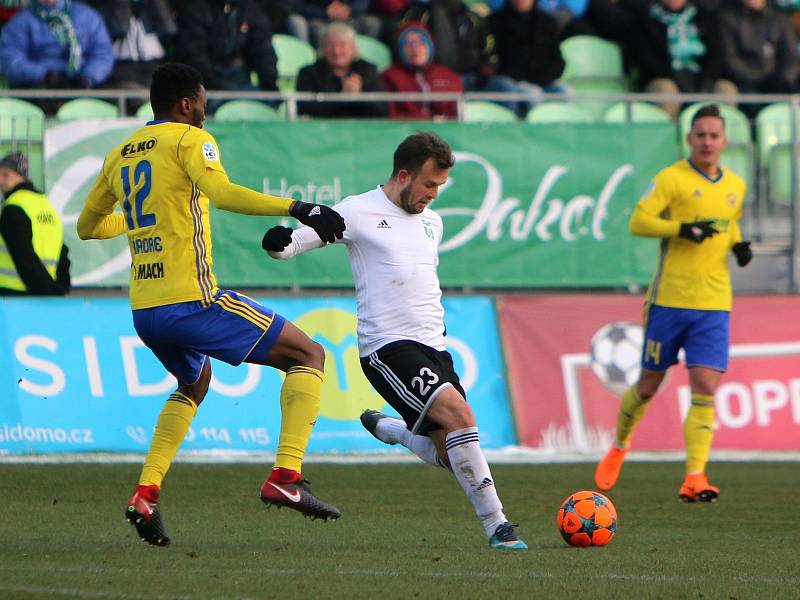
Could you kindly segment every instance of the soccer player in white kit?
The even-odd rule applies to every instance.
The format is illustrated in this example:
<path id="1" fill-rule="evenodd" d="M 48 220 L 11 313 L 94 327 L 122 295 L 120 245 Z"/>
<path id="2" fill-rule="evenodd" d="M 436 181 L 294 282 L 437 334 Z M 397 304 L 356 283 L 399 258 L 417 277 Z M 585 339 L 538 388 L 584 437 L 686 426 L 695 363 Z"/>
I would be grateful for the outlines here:
<path id="1" fill-rule="evenodd" d="M 429 208 L 455 162 L 450 145 L 434 133 L 419 132 L 406 138 L 395 150 L 391 177 L 384 185 L 362 194 L 348 197 L 334 207 L 347 223 L 341 243 L 346 244 L 357 296 L 358 338 L 362 369 L 374 388 L 403 417 L 403 421 L 370 409 L 361 415 L 362 424 L 378 439 L 387 444 L 402 444 L 427 463 L 450 469 L 466 493 L 484 527 L 492 549 L 525 550 L 528 546 L 519 539 L 504 513 L 486 458 L 481 450 L 475 416 L 468 405 L 450 354 L 446 351 L 444 318 L 438 274 L 438 249 L 444 232 L 441 217 Z M 313 229 L 304 226 L 296 230 L 278 225 L 266 232 L 261 244 L 273 258 L 285 259 L 326 245 Z"/>

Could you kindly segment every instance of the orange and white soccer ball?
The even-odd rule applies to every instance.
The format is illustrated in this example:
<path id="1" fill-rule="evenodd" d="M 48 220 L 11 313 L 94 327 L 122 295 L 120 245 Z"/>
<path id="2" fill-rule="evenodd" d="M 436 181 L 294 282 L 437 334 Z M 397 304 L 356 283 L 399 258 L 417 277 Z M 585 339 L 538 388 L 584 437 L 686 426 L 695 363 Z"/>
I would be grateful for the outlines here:
<path id="1" fill-rule="evenodd" d="M 575 547 L 603 546 L 609 543 L 615 536 L 617 529 L 617 512 L 612 502 L 603 494 L 593 491 L 580 491 L 572 494 L 564 501 L 559 509 L 557 519 L 557 526 L 562 536 L 567 543 Z"/>

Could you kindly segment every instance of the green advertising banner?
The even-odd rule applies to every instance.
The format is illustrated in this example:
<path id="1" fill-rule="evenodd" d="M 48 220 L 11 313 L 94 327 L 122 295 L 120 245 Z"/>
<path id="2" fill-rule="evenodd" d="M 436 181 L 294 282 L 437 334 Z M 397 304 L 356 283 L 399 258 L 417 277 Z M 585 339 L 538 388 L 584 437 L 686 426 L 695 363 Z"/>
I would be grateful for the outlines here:
<path id="1" fill-rule="evenodd" d="M 669 124 L 558 124 L 534 125 L 523 123 L 403 123 L 348 121 L 301 121 L 260 123 L 209 123 L 207 127 L 219 142 L 223 162 L 233 181 L 268 193 L 332 205 L 349 195 L 361 193 L 385 182 L 391 171 L 393 150 L 405 136 L 422 127 L 440 133 L 451 145 L 458 161 L 433 207 L 443 218 L 445 230 L 439 272 L 444 287 L 619 287 L 647 283 L 655 264 L 656 243 L 631 237 L 626 226 L 632 207 L 657 171 L 677 159 L 676 126 Z M 259 247 L 264 230 L 277 223 L 295 225 L 290 219 L 250 217 L 213 210 L 212 217 L 215 266 L 220 285 L 235 287 L 350 287 L 352 280 L 343 248 L 324 249 L 286 262 L 269 259 Z M 105 153 L 142 122 L 123 120 L 63 124 L 48 128 L 45 146 L 48 190 L 69 223 L 73 223 Z M 72 226 L 69 240 L 75 285 L 126 285 L 129 261 L 124 239 L 107 242 L 78 242 Z"/>

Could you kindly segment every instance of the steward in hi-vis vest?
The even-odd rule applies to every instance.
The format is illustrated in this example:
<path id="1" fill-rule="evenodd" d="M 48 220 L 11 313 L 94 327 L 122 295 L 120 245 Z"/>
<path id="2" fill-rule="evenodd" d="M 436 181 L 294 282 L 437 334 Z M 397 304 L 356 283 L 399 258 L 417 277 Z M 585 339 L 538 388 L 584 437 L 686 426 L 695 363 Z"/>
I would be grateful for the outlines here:
<path id="1" fill-rule="evenodd" d="M 0 159 L 0 189 L 4 197 L 0 214 L 0 295 L 64 295 L 70 287 L 68 251 L 63 242 L 63 226 L 59 215 L 45 195 L 37 192 L 27 178 L 28 164 L 24 155 L 15 152 Z"/>

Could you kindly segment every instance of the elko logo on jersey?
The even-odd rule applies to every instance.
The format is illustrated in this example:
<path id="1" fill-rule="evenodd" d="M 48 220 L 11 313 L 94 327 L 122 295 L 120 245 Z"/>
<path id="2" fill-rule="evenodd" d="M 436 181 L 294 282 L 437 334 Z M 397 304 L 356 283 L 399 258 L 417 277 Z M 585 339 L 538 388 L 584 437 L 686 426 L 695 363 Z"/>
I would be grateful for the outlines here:
<path id="1" fill-rule="evenodd" d="M 391 227 L 385 219 L 383 219 L 378 223 L 377 228 L 380 229 L 391 229 Z"/>

